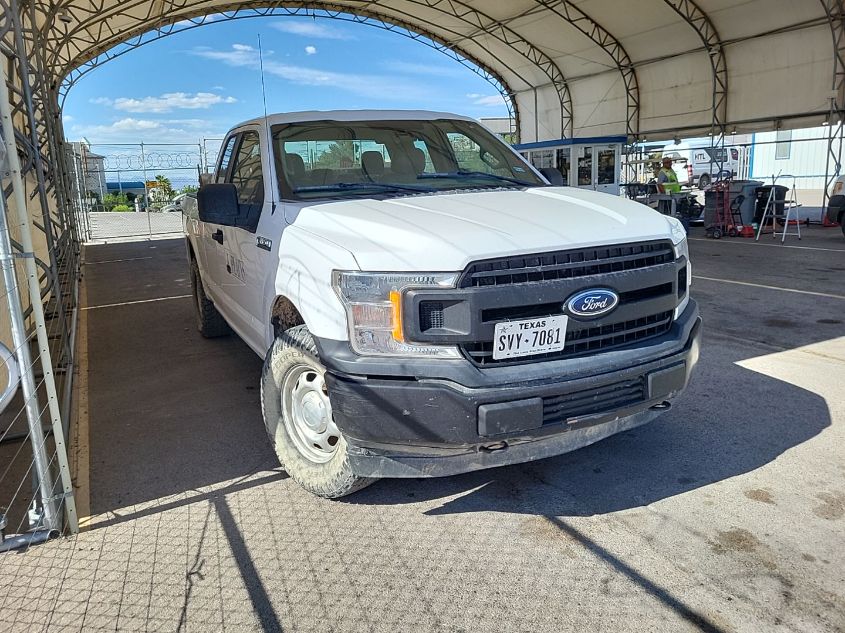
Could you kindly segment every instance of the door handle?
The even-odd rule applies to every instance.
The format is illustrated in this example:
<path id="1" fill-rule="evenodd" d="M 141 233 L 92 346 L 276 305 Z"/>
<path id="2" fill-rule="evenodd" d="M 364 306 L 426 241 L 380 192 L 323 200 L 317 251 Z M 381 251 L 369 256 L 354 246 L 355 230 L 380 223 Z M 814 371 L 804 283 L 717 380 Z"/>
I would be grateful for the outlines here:
<path id="1" fill-rule="evenodd" d="M 224 238 L 223 233 L 221 229 L 218 229 L 211 236 L 214 241 L 216 241 L 222 245 L 224 240 Z"/>

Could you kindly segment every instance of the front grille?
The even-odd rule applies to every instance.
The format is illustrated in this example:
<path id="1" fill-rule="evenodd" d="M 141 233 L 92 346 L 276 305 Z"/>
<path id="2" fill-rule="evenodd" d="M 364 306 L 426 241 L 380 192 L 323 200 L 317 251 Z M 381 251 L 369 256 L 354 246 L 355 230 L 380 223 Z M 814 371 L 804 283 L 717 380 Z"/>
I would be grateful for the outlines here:
<path id="1" fill-rule="evenodd" d="M 466 343 L 461 347 L 466 356 L 474 363 L 481 366 L 492 365 L 515 364 L 545 360 L 569 358 L 610 350 L 664 334 L 668 331 L 672 323 L 673 311 L 667 311 L 635 319 L 597 327 L 585 327 L 579 330 L 575 329 L 577 322 L 570 320 L 566 337 L 567 343 L 563 351 L 528 356 L 522 358 L 497 360 L 493 359 L 493 341 Z"/>
<path id="2" fill-rule="evenodd" d="M 643 402 L 647 399 L 647 392 L 646 381 L 642 375 L 637 378 L 595 388 L 587 389 L 559 396 L 547 397 L 543 399 L 543 424 L 552 424 L 564 422 L 570 419 L 619 409 Z"/>
<path id="3" fill-rule="evenodd" d="M 574 249 L 540 254 L 491 259 L 471 264 L 463 274 L 459 285 L 463 288 L 494 286 L 549 281 L 641 269 L 674 261 L 674 251 L 670 241 L 664 240 L 608 246 Z"/>

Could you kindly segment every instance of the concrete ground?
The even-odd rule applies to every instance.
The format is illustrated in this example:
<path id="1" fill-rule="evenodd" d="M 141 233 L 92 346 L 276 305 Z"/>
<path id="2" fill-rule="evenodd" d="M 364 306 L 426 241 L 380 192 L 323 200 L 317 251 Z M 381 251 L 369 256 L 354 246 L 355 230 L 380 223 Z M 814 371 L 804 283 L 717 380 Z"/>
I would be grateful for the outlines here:
<path id="1" fill-rule="evenodd" d="M 689 390 L 677 406 L 657 421 L 576 452 L 544 461 L 442 479 L 383 481 L 347 499 L 327 502 L 301 491 L 278 467 L 265 438 L 258 401 L 259 359 L 238 339 L 203 340 L 196 332 L 182 241 L 170 240 L 89 247 L 85 269 L 87 296 L 87 391 L 81 394 L 79 505 L 90 507 L 90 531 L 0 557 L 0 630 L 323 631 L 843 631 L 845 624 L 845 240 L 839 230 L 814 228 L 783 246 L 740 239 L 711 241 L 692 234 L 693 289 L 706 323 L 701 362 Z"/>

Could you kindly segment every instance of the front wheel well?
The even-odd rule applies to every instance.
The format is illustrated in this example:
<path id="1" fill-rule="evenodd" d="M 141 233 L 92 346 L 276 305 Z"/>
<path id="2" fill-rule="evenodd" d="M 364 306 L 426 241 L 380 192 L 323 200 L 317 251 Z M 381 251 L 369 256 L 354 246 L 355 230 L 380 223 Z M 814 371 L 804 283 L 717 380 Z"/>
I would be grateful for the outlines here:
<path id="1" fill-rule="evenodd" d="M 273 329 L 274 337 L 278 337 L 283 332 L 295 326 L 305 324 L 305 321 L 296 307 L 286 296 L 277 296 L 272 305 L 270 316 L 270 322 Z"/>

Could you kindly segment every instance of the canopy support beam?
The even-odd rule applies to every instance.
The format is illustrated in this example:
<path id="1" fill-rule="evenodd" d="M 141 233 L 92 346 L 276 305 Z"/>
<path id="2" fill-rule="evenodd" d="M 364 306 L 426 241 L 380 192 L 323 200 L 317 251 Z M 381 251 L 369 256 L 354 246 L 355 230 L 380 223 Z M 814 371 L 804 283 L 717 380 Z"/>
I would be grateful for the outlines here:
<path id="1" fill-rule="evenodd" d="M 833 49 L 833 62 L 832 85 L 829 99 L 830 109 L 826 123 L 828 130 L 828 142 L 825 172 L 825 183 L 821 219 L 823 224 L 830 225 L 826 212 L 830 193 L 833 183 L 840 174 L 843 145 L 845 106 L 845 21 L 845 5 L 842 0 L 820 0 L 828 18 L 831 32 Z M 831 162 L 834 168 L 831 174 Z"/>
<path id="2" fill-rule="evenodd" d="M 626 93 L 626 133 L 629 138 L 634 138 L 639 134 L 640 110 L 640 103 L 639 86 L 634 64 L 619 40 L 572 2 L 568 0 L 535 0 L 537 4 L 561 17 L 587 37 L 610 56 L 621 75 Z"/>

